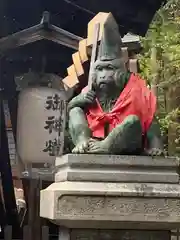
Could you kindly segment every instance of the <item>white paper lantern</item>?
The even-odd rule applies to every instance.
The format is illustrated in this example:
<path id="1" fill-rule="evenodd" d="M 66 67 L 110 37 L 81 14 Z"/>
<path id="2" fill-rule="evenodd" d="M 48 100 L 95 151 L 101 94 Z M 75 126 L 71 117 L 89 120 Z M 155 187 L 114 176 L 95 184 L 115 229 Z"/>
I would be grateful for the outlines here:
<path id="1" fill-rule="evenodd" d="M 17 151 L 21 161 L 27 164 L 40 163 L 48 163 L 53 164 L 55 160 L 55 156 L 60 155 L 62 151 L 62 141 L 61 137 L 63 125 L 64 116 L 63 103 L 65 99 L 65 95 L 64 91 L 53 89 L 46 87 L 33 87 L 22 90 L 19 96 L 18 108 L 17 131 Z"/>

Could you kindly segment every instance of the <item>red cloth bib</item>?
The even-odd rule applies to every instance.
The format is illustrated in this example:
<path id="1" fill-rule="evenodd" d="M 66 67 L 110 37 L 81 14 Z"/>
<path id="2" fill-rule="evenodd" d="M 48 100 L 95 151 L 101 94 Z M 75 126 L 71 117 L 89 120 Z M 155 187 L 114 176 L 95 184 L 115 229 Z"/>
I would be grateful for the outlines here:
<path id="1" fill-rule="evenodd" d="M 109 124 L 109 131 L 116 127 L 116 125 L 122 123 L 125 118 L 130 115 L 135 115 L 139 117 L 142 127 L 143 135 L 145 135 L 151 124 L 156 110 L 156 98 L 154 94 L 147 87 L 145 81 L 135 74 L 131 74 L 130 78 L 123 91 L 122 91 L 113 108 L 110 112 L 106 113 L 103 111 L 98 100 L 96 98 L 96 104 L 89 108 L 86 114 L 87 119 L 89 127 L 91 130 L 94 137 L 100 138 L 104 138 L 104 125 L 107 121 Z M 86 86 L 81 92 L 85 92 L 89 89 Z"/>

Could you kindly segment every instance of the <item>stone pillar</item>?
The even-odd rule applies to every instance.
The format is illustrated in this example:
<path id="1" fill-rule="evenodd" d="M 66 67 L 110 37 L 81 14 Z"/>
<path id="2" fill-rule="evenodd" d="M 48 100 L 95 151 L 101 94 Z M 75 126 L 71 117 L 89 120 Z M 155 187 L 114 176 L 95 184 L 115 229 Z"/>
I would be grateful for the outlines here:
<path id="1" fill-rule="evenodd" d="M 70 154 L 56 159 L 56 164 L 57 172 L 55 176 L 55 182 L 46 189 L 41 191 L 41 202 L 40 213 L 41 217 L 50 219 L 53 222 L 61 227 L 61 234 L 66 233 L 64 239 L 79 240 L 90 239 L 95 240 L 104 239 L 115 240 L 166 240 L 170 240 L 170 230 L 179 227 L 180 221 L 180 203 L 179 166 L 178 160 L 171 158 L 154 158 L 142 156 L 124 156 L 102 155 L 76 155 Z M 66 227 L 65 231 L 62 227 Z"/>

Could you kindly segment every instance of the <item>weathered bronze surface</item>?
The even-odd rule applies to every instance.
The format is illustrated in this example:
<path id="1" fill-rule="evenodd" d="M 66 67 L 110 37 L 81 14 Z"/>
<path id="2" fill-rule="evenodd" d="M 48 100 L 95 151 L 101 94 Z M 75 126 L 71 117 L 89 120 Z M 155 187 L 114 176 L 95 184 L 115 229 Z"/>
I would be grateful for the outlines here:
<path id="1" fill-rule="evenodd" d="M 74 146 L 72 153 L 85 153 L 108 154 L 139 154 L 143 152 L 150 155 L 161 155 L 163 151 L 162 146 L 159 127 L 154 116 L 154 119 L 146 134 L 147 146 L 144 145 L 144 139 L 142 135 L 142 123 L 136 114 L 130 114 L 125 117 L 124 121 L 114 127 L 114 129 L 109 130 L 109 122 L 104 123 L 104 138 L 96 138 L 92 137 L 92 132 L 88 124 L 86 117 L 89 107 L 98 103 L 94 100 L 98 99 L 103 112 L 108 113 L 112 110 L 117 100 L 123 91 L 130 78 L 131 73 L 126 71 L 124 63 L 122 59 L 122 54 L 119 46 L 121 45 L 121 39 L 116 22 L 112 17 L 105 23 L 103 37 L 100 44 L 98 57 L 94 65 L 93 80 L 93 89 L 82 93 L 72 99 L 69 103 L 69 130 Z"/>

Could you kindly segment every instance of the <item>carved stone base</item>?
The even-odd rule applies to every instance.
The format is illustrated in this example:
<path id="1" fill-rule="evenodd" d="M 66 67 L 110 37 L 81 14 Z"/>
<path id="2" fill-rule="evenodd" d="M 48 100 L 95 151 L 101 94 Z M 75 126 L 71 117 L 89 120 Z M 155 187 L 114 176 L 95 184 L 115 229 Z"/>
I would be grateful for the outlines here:
<path id="1" fill-rule="evenodd" d="M 72 229 L 76 228 L 87 229 L 133 229 L 160 230 L 164 229 L 168 230 L 178 228 L 180 224 L 180 203 L 179 164 L 175 159 L 164 159 L 160 158 L 154 159 L 149 157 L 117 156 L 81 155 L 68 155 L 56 160 L 57 167 L 56 182 L 41 192 L 40 216 L 49 219 L 56 224 Z"/>
<path id="2" fill-rule="evenodd" d="M 130 182 L 153 183 L 179 183 L 179 176 L 178 172 L 179 162 L 174 158 L 162 158 L 164 157 L 153 158 L 146 156 L 133 156 L 111 155 L 104 155 L 82 154 L 68 154 L 56 159 L 56 164 L 57 172 L 55 176 L 55 182 L 70 181 L 78 181 L 101 182 Z"/>
<path id="3" fill-rule="evenodd" d="M 143 184 L 134 184 L 130 183 L 126 184 L 118 183 L 100 183 L 78 182 L 60 182 L 58 183 L 54 183 L 46 189 L 41 191 L 41 200 L 40 213 L 41 217 L 47 218 L 59 225 L 71 228 L 103 228 L 118 229 L 122 228 L 135 229 L 139 228 L 144 229 L 175 229 L 180 223 L 180 185 Z"/>

